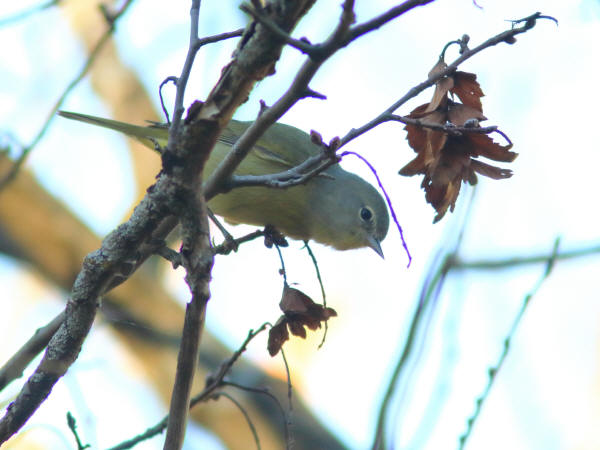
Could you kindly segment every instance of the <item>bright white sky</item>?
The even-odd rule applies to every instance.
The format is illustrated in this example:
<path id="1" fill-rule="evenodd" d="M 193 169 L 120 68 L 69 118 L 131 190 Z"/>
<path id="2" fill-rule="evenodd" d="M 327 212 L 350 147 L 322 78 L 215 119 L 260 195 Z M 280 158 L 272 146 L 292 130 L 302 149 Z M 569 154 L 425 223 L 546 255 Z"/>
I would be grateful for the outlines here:
<path id="1" fill-rule="evenodd" d="M 599 151 L 594 135 L 599 97 L 596 85 L 600 10 L 599 1 L 479 1 L 480 10 L 470 0 L 440 1 L 411 13 L 345 49 L 321 70 L 310 87 L 327 95 L 328 101 L 304 100 L 282 119 L 306 131 L 316 129 L 327 139 L 367 122 L 425 77 L 445 43 L 468 33 L 473 46 L 510 26 L 503 19 L 522 18 L 538 10 L 558 18 L 560 26 L 544 20 L 513 44 L 494 47 L 470 60 L 462 69 L 475 72 L 484 92 L 484 114 L 511 137 L 520 156 L 512 165 L 515 177 L 500 182 L 481 178 L 463 247 L 464 259 L 495 258 L 549 252 L 556 236 L 562 236 L 564 250 L 600 241 L 596 200 Z M 400 125 L 388 125 L 353 142 L 348 149 L 360 152 L 376 166 L 394 204 L 415 261 L 409 270 L 397 233 L 392 228 L 384 244 L 385 262 L 368 250 L 342 253 L 314 245 L 331 305 L 337 309 L 325 347 L 317 352 L 318 339 L 287 346 L 295 386 L 351 449 L 368 447 L 381 397 L 403 341 L 425 271 L 435 252 L 456 231 L 468 192 L 464 190 L 455 214 L 432 226 L 433 209 L 425 203 L 419 179 L 400 178 L 396 172 L 413 157 Z M 533 300 L 513 340 L 510 352 L 467 446 L 474 449 L 590 449 L 600 447 L 598 385 L 599 304 L 596 281 L 600 257 L 560 263 Z M 487 370 L 499 357 L 504 339 L 524 299 L 542 274 L 542 265 L 495 272 L 466 272 L 450 275 L 426 332 L 420 353 L 390 415 L 396 448 L 454 449 L 487 379 Z M 28 425 L 48 430 L 53 447 L 65 446 L 65 405 L 85 419 L 79 422 L 82 434 L 96 449 L 129 437 L 128 430 L 146 428 L 164 413 L 160 402 L 121 369 L 128 359 L 119 353 L 107 330 L 98 327 L 73 371 L 60 382 L 47 403 Z M 111 133 L 57 119 L 44 142 L 34 152 L 29 165 L 52 192 L 61 198 L 97 232 L 103 235 L 121 221 L 134 195 L 125 141 Z M 0 128 L 27 143 L 39 128 L 48 110 L 81 65 L 84 57 L 58 11 L 49 11 L 0 31 L 0 42 L 12 43 L 0 49 Z M 277 317 L 281 285 L 277 255 L 258 242 L 244 247 L 235 257 L 217 258 L 208 317 L 210 329 L 235 348 L 250 329 Z M 189 1 L 138 0 L 119 24 L 116 38 L 124 59 L 138 72 L 151 93 L 166 76 L 178 74 L 186 52 Z M 2 320 L 2 330 L 0 356 L 5 360 L 19 343 L 60 308 L 60 292 L 41 293 L 22 289 L 28 277 L 9 259 L 0 259 L 0 317 L 18 317 L 19 330 Z M 236 117 L 248 120 L 257 114 L 259 98 L 270 104 L 282 93 L 303 59 L 297 51 L 286 49 L 274 77 L 261 83 Z M 233 49 L 234 42 L 210 46 L 199 55 L 188 90 L 187 102 L 205 96 Z M 201 32 L 208 35 L 242 26 L 243 14 L 218 2 L 204 1 L 201 14 Z M 340 1 L 321 1 L 294 33 L 317 43 L 337 19 Z M 315 298 L 320 298 L 311 263 L 297 242 L 284 252 L 290 280 Z M 85 81 L 68 99 L 64 109 L 106 116 L 105 109 Z M 281 360 L 268 358 L 264 340 L 257 339 L 247 353 L 260 364 L 279 369 Z M 389 8 L 390 1 L 356 2 L 359 22 Z M 131 421 L 125 425 L 107 412 L 116 395 Z M 373 182 L 371 175 L 359 162 L 350 159 L 342 164 Z M 187 291 L 178 273 L 169 282 L 185 301 Z M 16 307 L 31 295 L 47 298 L 29 309 Z M 398 112 L 405 113 L 429 99 L 431 90 Z M 0 17 L 28 2 L 0 5 Z M 134 405 L 142 396 L 148 407 L 139 412 Z M 138 448 L 162 448 L 158 439 Z M 231 285 L 231 273 L 248 277 Z M 114 183 L 103 182 L 107 170 L 114 174 Z M 29 329 L 24 329 L 21 315 L 27 315 Z M 208 448 L 205 441 L 186 448 Z"/>

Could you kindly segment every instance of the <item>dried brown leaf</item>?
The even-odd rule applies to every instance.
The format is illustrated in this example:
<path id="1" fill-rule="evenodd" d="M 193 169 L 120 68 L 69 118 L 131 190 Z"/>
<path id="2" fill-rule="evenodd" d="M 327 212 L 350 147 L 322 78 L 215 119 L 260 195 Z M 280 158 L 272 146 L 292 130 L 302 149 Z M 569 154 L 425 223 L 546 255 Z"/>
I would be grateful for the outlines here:
<path id="1" fill-rule="evenodd" d="M 270 355 L 275 356 L 281 349 L 283 345 L 289 338 L 289 334 L 287 328 L 287 324 L 285 316 L 281 316 L 274 326 L 269 330 L 269 335 L 267 348 Z"/>
<path id="2" fill-rule="evenodd" d="M 408 143 L 418 155 L 398 172 L 406 177 L 422 173 L 424 177 L 421 187 L 425 190 L 426 201 L 434 207 L 437 213 L 433 222 L 439 221 L 448 210 L 453 211 L 463 182 L 477 184 L 477 173 L 495 179 L 507 178 L 513 174 L 510 170 L 496 167 L 473 159 L 482 156 L 495 161 L 512 162 L 518 154 L 509 151 L 512 145 L 503 146 L 493 141 L 488 135 L 480 133 L 467 133 L 463 135 L 431 129 L 420 124 L 405 126 Z M 445 125 L 452 124 L 457 127 L 469 126 L 474 128 L 479 127 L 479 121 L 487 120 L 482 111 L 481 98 L 484 94 L 476 79 L 476 74 L 458 71 L 437 81 L 431 102 L 415 108 L 407 117 L 420 120 L 424 123 Z M 431 78 L 447 68 L 446 64 L 439 60 L 429 74 Z M 449 93 L 457 96 L 461 103 L 450 100 Z"/>
<path id="3" fill-rule="evenodd" d="M 450 92 L 456 95 L 464 105 L 479 110 L 477 111 L 482 111 L 482 104 L 480 98 L 484 96 L 483 92 L 479 84 L 476 80 L 476 74 L 460 71 L 453 73 L 454 85 L 450 90 Z"/>
<path id="4" fill-rule="evenodd" d="M 427 112 L 436 110 L 441 107 L 445 106 L 448 99 L 448 92 L 452 89 L 454 85 L 454 81 L 452 77 L 444 77 L 437 82 L 432 99 L 428 106 L 426 110 Z"/>
<path id="5" fill-rule="evenodd" d="M 438 74 L 443 71 L 447 68 L 447 64 L 445 63 L 443 59 L 439 59 L 436 63 L 428 73 L 428 77 L 430 78 Z"/>
<path id="6" fill-rule="evenodd" d="M 471 165 L 472 169 L 478 173 L 493 179 L 504 179 L 512 177 L 512 171 L 509 169 L 505 169 L 497 167 L 478 161 L 472 160 Z"/>
<path id="7" fill-rule="evenodd" d="M 467 136 L 472 143 L 473 148 L 472 153 L 474 157 L 482 156 L 495 161 L 506 162 L 511 162 L 515 160 L 518 155 L 517 153 L 509 151 L 512 147 L 512 144 L 503 146 L 493 141 L 493 140 L 489 135 L 481 134 L 471 134 Z"/>
<path id="8" fill-rule="evenodd" d="M 284 342 L 289 339 L 289 333 L 302 338 L 306 338 L 307 334 L 305 327 L 307 327 L 311 330 L 315 330 L 321 327 L 321 322 L 328 320 L 329 318 L 337 315 L 335 310 L 316 303 L 308 296 L 299 290 L 286 285 L 283 290 L 280 307 L 284 314 L 280 317 L 275 326 L 269 332 L 268 350 L 271 356 L 274 356 L 281 348 Z"/>
<path id="9" fill-rule="evenodd" d="M 448 121 L 457 126 L 463 126 L 467 120 L 475 118 L 479 121 L 483 121 L 487 119 L 480 110 L 461 104 L 462 103 L 449 102 L 447 116 Z"/>

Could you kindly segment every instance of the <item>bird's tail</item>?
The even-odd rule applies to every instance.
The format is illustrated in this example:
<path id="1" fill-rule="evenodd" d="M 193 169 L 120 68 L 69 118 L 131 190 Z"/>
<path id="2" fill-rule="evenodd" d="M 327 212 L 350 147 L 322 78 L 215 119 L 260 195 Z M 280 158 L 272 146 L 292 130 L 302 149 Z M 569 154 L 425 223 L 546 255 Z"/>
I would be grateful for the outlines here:
<path id="1" fill-rule="evenodd" d="M 118 121 L 89 115 L 78 113 L 63 111 L 59 111 L 58 114 L 63 117 L 118 131 L 138 140 L 150 148 L 155 149 L 157 143 L 161 146 L 166 146 L 168 133 L 166 128 L 159 125 L 145 126 L 140 126 Z"/>

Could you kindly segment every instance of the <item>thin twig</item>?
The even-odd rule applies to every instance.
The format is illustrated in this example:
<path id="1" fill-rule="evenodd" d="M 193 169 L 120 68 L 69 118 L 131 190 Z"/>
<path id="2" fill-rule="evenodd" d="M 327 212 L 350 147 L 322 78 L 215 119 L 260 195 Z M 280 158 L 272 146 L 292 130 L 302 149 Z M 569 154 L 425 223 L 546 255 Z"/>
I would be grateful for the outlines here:
<path id="1" fill-rule="evenodd" d="M 240 244 L 251 241 L 257 238 L 265 235 L 265 230 L 257 230 L 253 232 L 239 238 L 230 241 L 226 239 L 223 243 L 213 248 L 214 254 L 223 254 L 225 255 L 238 248 Z"/>
<path id="2" fill-rule="evenodd" d="M 246 350 L 247 346 L 253 338 L 265 330 L 269 325 L 268 323 L 264 323 L 255 331 L 251 329 L 243 343 L 233 355 L 220 366 L 216 374 L 212 374 L 207 380 L 207 387 L 204 389 L 212 388 L 214 391 L 214 386 L 222 386 L 225 377 L 239 358 Z"/>
<path id="3" fill-rule="evenodd" d="M 394 7 L 382 14 L 361 24 L 359 24 L 351 28 L 345 37 L 344 45 L 348 45 L 352 41 L 365 34 L 379 28 L 394 19 L 395 19 L 417 7 L 426 5 L 435 0 L 408 0 Z"/>
<path id="4" fill-rule="evenodd" d="M 58 329 L 64 320 L 65 315 L 64 311 L 59 314 L 46 325 L 36 330 L 32 337 L 0 368 L 0 392 L 12 381 L 21 377 L 24 370 L 29 364 L 46 346 L 48 342 Z"/>
<path id="5" fill-rule="evenodd" d="M 278 408 L 283 418 L 284 436 L 286 443 L 286 449 L 291 449 L 291 444 L 289 427 L 290 423 L 283 406 L 276 396 L 271 393 L 267 388 L 256 388 L 242 385 L 234 382 L 227 381 L 223 382 L 223 386 L 229 386 L 245 391 L 265 395 L 274 401 Z"/>
<path id="6" fill-rule="evenodd" d="M 228 359 L 222 363 L 216 373 L 212 374 L 207 378 L 204 389 L 190 400 L 189 405 L 190 409 L 199 403 L 204 402 L 212 398 L 217 390 L 228 384 L 223 380 L 235 363 L 246 349 L 250 341 L 260 333 L 265 330 L 269 324 L 265 323 L 255 331 L 250 329 L 247 337 L 237 351 Z M 111 448 L 108 450 L 125 450 L 131 448 L 141 442 L 162 433 L 167 427 L 169 416 L 168 414 L 159 422 L 138 435 Z"/>
<path id="7" fill-rule="evenodd" d="M 453 260 L 458 253 L 464 233 L 473 204 L 474 194 L 470 199 L 459 227 L 456 240 L 452 243 L 447 244 L 446 250 L 437 255 L 435 261 L 430 265 L 430 269 L 423 284 L 415 310 L 412 316 L 409 329 L 399 358 L 396 363 L 381 404 L 379 410 L 377 423 L 372 445 L 372 450 L 387 449 L 385 429 L 387 422 L 387 414 L 393 397 L 403 375 L 407 369 L 410 359 L 417 345 L 419 334 L 423 327 L 425 320 L 435 304 L 444 283 L 451 268 L 449 261 Z"/>
<path id="8" fill-rule="evenodd" d="M 220 33 L 215 35 L 205 37 L 197 39 L 193 46 L 196 51 L 205 45 L 218 42 L 236 37 L 242 36 L 245 29 L 241 28 L 236 30 L 229 32 Z"/>
<path id="9" fill-rule="evenodd" d="M 241 36 L 244 30 L 243 28 L 231 32 L 227 32 L 202 38 L 196 38 L 193 44 L 189 45 L 193 52 L 188 51 L 188 57 L 191 57 L 191 61 L 192 65 L 196 53 L 205 45 L 218 42 L 232 38 Z M 161 106 L 166 119 L 167 124 L 171 125 L 170 117 L 167 108 L 166 108 L 162 94 L 162 89 L 167 83 L 172 82 L 176 86 L 178 85 L 180 79 L 175 76 L 169 76 L 162 81 L 159 87 L 159 94 Z M 183 108 L 183 103 L 181 103 L 181 108 Z M 176 104 L 179 99 L 176 99 Z M 183 81 L 187 83 L 187 80 Z"/>
<path id="10" fill-rule="evenodd" d="M 179 130 L 184 109 L 183 102 L 185 91 L 193 63 L 198 50 L 194 47 L 198 39 L 198 26 L 199 20 L 200 0 L 192 0 L 192 5 L 190 11 L 190 31 L 188 51 L 186 57 L 180 76 L 176 81 L 176 92 L 175 103 L 173 109 L 173 120 L 169 128 L 169 135 L 167 148 L 173 151 L 174 146 L 179 134 Z"/>
<path id="11" fill-rule="evenodd" d="M 467 134 L 488 134 L 499 131 L 497 126 L 477 127 L 469 127 L 429 122 L 420 119 L 416 119 L 392 114 L 387 115 L 387 120 L 400 122 L 405 124 L 414 125 L 423 128 L 427 128 L 444 132 L 447 134 L 454 136 L 461 136 Z"/>
<path id="12" fill-rule="evenodd" d="M 211 220 L 219 230 L 222 234 L 226 241 L 231 241 L 229 242 L 235 241 L 233 237 L 228 231 L 221 223 L 215 215 L 209 208 L 208 210 L 208 215 Z"/>
<path id="13" fill-rule="evenodd" d="M 206 196 L 210 198 L 220 192 L 240 187 L 263 186 L 274 188 L 287 188 L 304 183 L 339 161 L 334 154 L 322 153 L 289 170 L 277 174 L 259 175 L 231 176 L 234 170 L 262 133 L 296 102 L 305 96 L 310 81 L 324 60 L 357 37 L 382 25 L 414 8 L 432 1 L 406 1 L 406 2 L 371 20 L 355 27 L 349 31 L 350 19 L 341 20 L 339 26 L 324 43 L 311 46 L 311 56 L 301 68 L 289 90 L 271 107 L 266 109 L 234 145 L 228 155 L 219 165 L 205 185 Z M 434 75 L 411 89 L 400 99 L 375 118 L 363 126 L 350 130 L 341 140 L 338 148 L 386 121 L 395 120 L 399 117 L 392 113 L 405 103 L 429 87 L 433 86 L 438 80 L 453 73 L 463 62 L 485 49 L 503 42 L 512 43 L 516 35 L 527 31 L 535 25 L 536 19 L 548 18 L 537 13 L 523 20 L 523 25 L 503 32 L 491 38 L 472 50 L 467 50 L 444 70 Z M 510 142 L 505 134 L 494 128 L 487 127 L 482 131 L 473 131 L 465 127 L 458 132 L 498 132 Z M 314 51 L 318 48 L 319 58 L 314 58 Z M 293 42 L 291 37 L 285 41 Z M 216 180 L 222 180 L 220 186 Z M 309 51 L 307 47 L 303 49 Z"/>
<path id="14" fill-rule="evenodd" d="M 0 19 L 0 27 L 11 25 L 15 23 L 25 19 L 33 15 L 57 5 L 62 1 L 60 0 L 50 0 L 15 13 L 11 15 L 4 17 Z"/>
<path id="15" fill-rule="evenodd" d="M 267 16 L 258 10 L 253 6 L 248 4 L 242 3 L 239 8 L 253 17 L 253 19 L 260 23 L 272 33 L 281 39 L 287 44 L 297 49 L 313 58 L 317 58 L 321 53 L 321 45 L 314 45 L 304 39 L 295 39 L 282 29 L 273 21 Z"/>
<path id="16" fill-rule="evenodd" d="M 317 279 L 319 283 L 321 291 L 323 304 L 323 308 L 326 308 L 327 304 L 326 303 L 326 296 L 325 291 L 317 261 L 307 240 L 304 241 L 305 246 L 315 268 Z M 328 322 L 326 319 L 324 322 L 324 331 L 321 343 L 319 344 L 318 349 L 322 347 L 326 339 L 328 331 Z"/>
<path id="17" fill-rule="evenodd" d="M 262 175 L 232 175 L 227 182 L 223 183 L 223 189 L 229 190 L 234 188 L 260 186 L 278 189 L 286 189 L 290 187 L 297 186 L 305 183 L 339 161 L 339 158 L 333 153 L 322 152 L 307 159 L 298 165 L 290 169 L 278 173 Z"/>
<path id="18" fill-rule="evenodd" d="M 69 412 L 68 411 L 66 417 L 67 419 L 67 423 L 69 428 L 74 436 L 75 439 L 77 444 L 77 449 L 80 450 L 84 450 L 92 446 L 89 444 L 83 445 L 77 431 L 77 426 L 76 421 L 73 415 Z"/>
<path id="19" fill-rule="evenodd" d="M 293 408 L 292 397 L 292 388 L 291 377 L 288 363 L 283 348 L 281 348 L 281 353 L 286 373 L 288 392 L 289 411 L 291 412 Z"/>
<path id="20" fill-rule="evenodd" d="M 171 262 L 173 269 L 176 269 L 183 264 L 182 257 L 180 253 L 164 245 L 158 249 L 156 253 L 168 261 Z"/>
<path id="21" fill-rule="evenodd" d="M 451 266 L 453 270 L 486 270 L 509 269 L 525 265 L 529 265 L 542 263 L 548 261 L 548 256 L 543 254 L 538 255 L 515 257 L 515 256 L 503 259 L 489 259 L 466 261 L 459 257 L 451 261 Z M 556 254 L 555 260 L 565 260 L 584 257 L 596 254 L 600 254 L 600 245 L 595 245 L 578 249 L 568 250 L 564 250 Z"/>
<path id="22" fill-rule="evenodd" d="M 104 46 L 113 34 L 117 20 L 124 14 L 132 2 L 129 0 L 116 12 L 112 14 L 108 29 L 104 33 L 98 41 L 90 53 L 85 64 L 76 76 L 68 85 L 54 105 L 51 109 L 44 123 L 33 140 L 28 146 L 24 148 L 19 156 L 14 162 L 10 170 L 4 176 L 0 177 L 0 191 L 13 180 L 25 162 L 28 156 L 45 135 L 57 113 L 70 93 L 79 83 L 83 79 L 94 63 Z"/>
<path id="23" fill-rule="evenodd" d="M 283 276 L 284 286 L 284 288 L 288 286 L 287 280 L 287 276 L 286 272 L 285 265 L 280 246 L 275 243 L 274 245 L 278 253 L 281 264 L 280 274 Z"/>
<path id="24" fill-rule="evenodd" d="M 270 107 L 265 109 L 253 124 L 249 126 L 232 147 L 230 151 L 218 165 L 204 185 L 205 197 L 210 198 L 222 191 L 231 188 L 230 181 L 232 174 L 265 131 L 273 124 L 299 100 L 306 97 L 310 90 L 308 85 L 326 58 L 334 54 L 340 47 L 341 38 L 354 19 L 352 0 L 345 0 L 339 23 L 324 44 L 328 49 L 323 59 L 315 60 L 308 58 L 298 72 L 289 89 Z M 334 162 L 329 156 L 330 163 L 321 165 L 320 170 L 324 170 Z M 315 176 L 320 172 L 313 172 L 310 176 Z M 238 183 L 236 187 L 242 186 Z"/>
<path id="25" fill-rule="evenodd" d="M 351 129 L 340 141 L 340 148 L 388 119 L 390 115 L 409 100 L 415 97 L 426 89 L 432 86 L 439 80 L 455 72 L 459 65 L 487 48 L 503 43 L 514 44 L 515 36 L 528 31 L 534 27 L 537 19 L 548 18 L 538 13 L 536 13 L 524 19 L 524 24 L 520 27 L 514 27 L 509 30 L 500 33 L 484 42 L 473 49 L 467 50 L 443 70 L 432 75 L 425 81 L 411 88 L 407 93 L 379 115 L 367 123 L 358 128 Z"/>
<path id="26" fill-rule="evenodd" d="M 246 410 L 234 397 L 229 394 L 225 392 L 221 391 L 212 395 L 216 401 L 221 395 L 227 398 L 233 403 L 234 403 L 244 416 L 254 438 L 255 443 L 258 450 L 261 450 L 260 440 L 255 426 Z"/>
<path id="27" fill-rule="evenodd" d="M 473 427 L 479 416 L 484 402 L 488 398 L 499 370 L 501 369 L 508 354 L 512 340 L 520 323 L 531 300 L 538 291 L 541 286 L 551 273 L 557 258 L 560 238 L 556 238 L 552 252 L 546 259 L 546 264 L 544 272 L 530 293 L 526 295 L 521 307 L 503 343 L 503 350 L 495 366 L 488 370 L 488 382 L 484 391 L 477 399 L 475 403 L 475 410 L 467 421 L 467 428 L 463 435 L 459 438 L 459 449 L 463 449 L 472 432 Z"/>

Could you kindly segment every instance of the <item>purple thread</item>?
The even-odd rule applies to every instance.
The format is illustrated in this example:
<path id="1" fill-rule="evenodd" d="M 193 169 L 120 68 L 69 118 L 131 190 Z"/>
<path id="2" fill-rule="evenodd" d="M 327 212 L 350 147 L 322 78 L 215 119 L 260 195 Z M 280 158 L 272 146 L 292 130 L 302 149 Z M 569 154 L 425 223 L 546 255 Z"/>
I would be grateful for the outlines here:
<path id="1" fill-rule="evenodd" d="M 408 261 L 407 268 L 411 265 L 412 257 L 410 253 L 406 243 L 403 235 L 403 231 L 398 221 L 393 207 L 390 199 L 385 189 L 382 184 L 378 175 L 374 167 L 364 157 L 357 153 L 352 151 L 345 151 L 339 156 L 343 157 L 346 155 L 350 154 L 355 156 L 362 160 L 370 169 L 374 175 L 390 209 L 391 214 L 394 221 L 399 231 L 403 246 L 405 250 L 408 257 Z"/>

